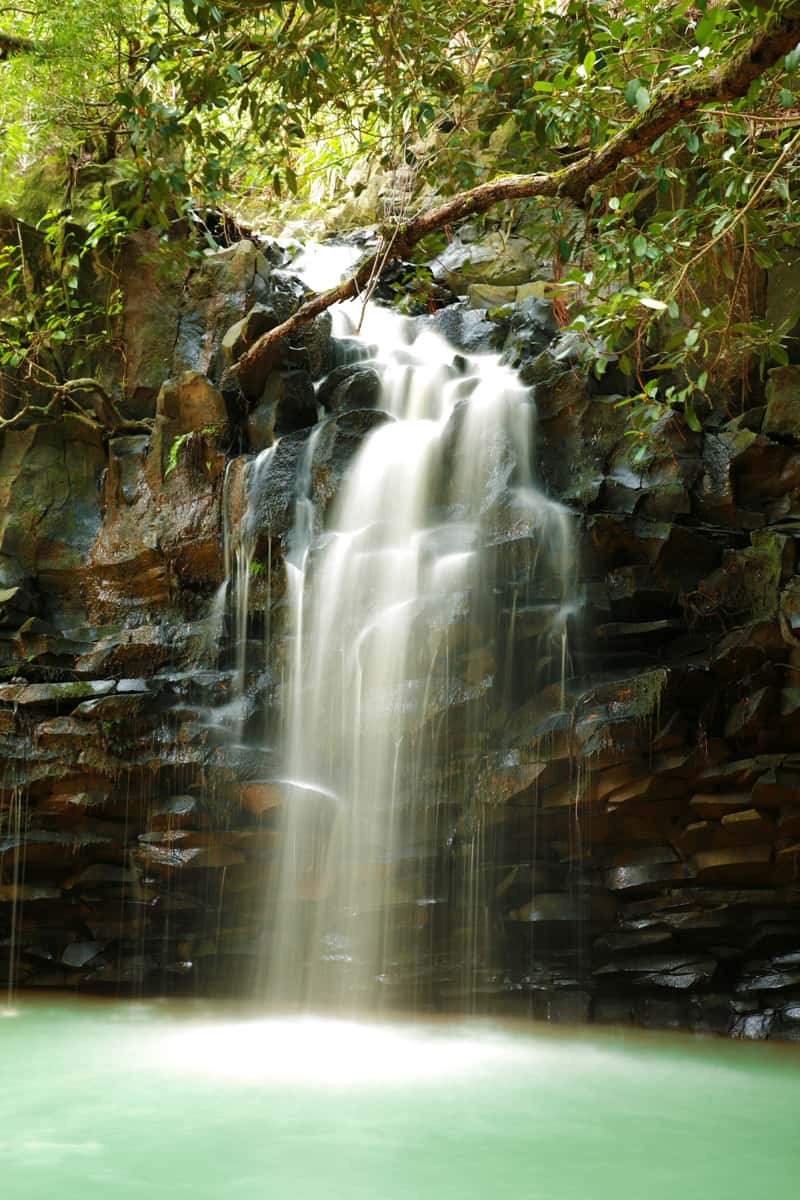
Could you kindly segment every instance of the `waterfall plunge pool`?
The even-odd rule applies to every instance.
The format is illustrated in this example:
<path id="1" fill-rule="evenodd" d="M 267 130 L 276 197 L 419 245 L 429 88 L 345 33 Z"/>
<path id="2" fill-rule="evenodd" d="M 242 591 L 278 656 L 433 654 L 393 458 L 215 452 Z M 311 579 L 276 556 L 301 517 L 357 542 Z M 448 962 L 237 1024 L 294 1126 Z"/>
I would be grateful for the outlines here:
<path id="1" fill-rule="evenodd" d="M 0 1020 L 0 1173 L 3 1200 L 314 1200 L 615 1200 L 737 1200 L 756 1196 L 794 1200 L 800 1166 L 800 1060 L 794 1050 L 687 1038 L 453 1021 L 407 1022 L 302 1016 L 258 1016 L 188 1004 L 23 1001 Z"/>

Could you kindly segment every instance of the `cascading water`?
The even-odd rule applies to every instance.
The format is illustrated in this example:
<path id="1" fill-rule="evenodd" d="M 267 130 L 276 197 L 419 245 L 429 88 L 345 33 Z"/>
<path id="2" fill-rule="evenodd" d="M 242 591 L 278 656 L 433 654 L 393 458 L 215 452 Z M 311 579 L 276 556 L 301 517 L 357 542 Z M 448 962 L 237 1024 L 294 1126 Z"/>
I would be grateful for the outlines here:
<path id="1" fill-rule="evenodd" d="M 378 406 L 387 416 L 368 434 L 352 462 L 324 524 L 312 501 L 316 445 L 327 418 L 311 433 L 299 462 L 294 526 L 285 551 L 288 624 L 285 640 L 281 746 L 285 831 L 280 867 L 274 876 L 267 920 L 273 931 L 267 966 L 269 994 L 276 1000 L 372 1005 L 384 994 L 414 1002 L 437 962 L 454 992 L 471 995 L 488 943 L 480 885 L 483 839 L 479 777 L 484 755 L 502 745 L 503 716 L 519 670 L 512 648 L 518 611 L 538 612 L 536 652 L 525 668 L 528 685 L 563 687 L 564 639 L 570 607 L 571 541 L 567 513 L 537 490 L 531 473 L 532 394 L 496 356 L 460 354 L 424 320 L 409 319 L 370 304 L 363 316 L 359 305 L 337 312 L 337 336 L 350 335 L 357 324 L 381 385 Z M 245 531 L 237 547 L 238 677 L 243 684 L 248 572 L 253 543 Z M 502 561 L 522 542 L 534 549 L 509 595 Z M 270 449 L 251 465 L 249 494 L 270 469 Z M 453 952 L 443 951 L 441 910 L 447 910 L 445 943 Z M 312 260 L 319 287 L 319 259 Z"/>

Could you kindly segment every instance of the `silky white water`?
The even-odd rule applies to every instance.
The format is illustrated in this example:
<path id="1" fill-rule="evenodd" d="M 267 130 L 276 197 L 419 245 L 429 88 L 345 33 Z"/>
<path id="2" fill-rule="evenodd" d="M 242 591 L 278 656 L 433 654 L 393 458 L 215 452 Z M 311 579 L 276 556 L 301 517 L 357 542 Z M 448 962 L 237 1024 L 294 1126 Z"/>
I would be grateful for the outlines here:
<path id="1" fill-rule="evenodd" d="M 342 410 L 326 413 L 297 456 L 293 528 L 283 541 L 284 627 L 275 644 L 267 598 L 263 655 L 282 661 L 278 781 L 283 800 L 283 845 L 265 902 L 266 951 L 258 982 L 273 1001 L 374 1007 L 388 997 L 406 1004 L 422 1000 L 420 989 L 438 965 L 450 978 L 455 1007 L 469 1007 L 479 971 L 492 951 L 480 881 L 485 841 L 479 780 L 483 760 L 501 744 L 502 715 L 516 685 L 515 624 L 517 605 L 540 607 L 541 633 L 523 673 L 528 691 L 555 686 L 555 707 L 563 698 L 567 620 L 571 614 L 572 551 L 569 515 L 536 487 L 533 474 L 534 402 L 529 390 L 495 354 L 465 354 L 450 345 L 429 320 L 409 318 L 376 305 L 355 302 L 335 308 L 333 330 L 350 359 L 380 377 L 379 415 L 346 469 L 329 512 L 321 513 L 317 497 L 318 445 Z M 225 551 L 234 592 L 236 737 L 242 739 L 247 674 L 254 670 L 248 627 L 254 545 L 272 530 L 257 528 L 258 495 L 269 485 L 276 445 L 249 461 L 243 475 L 248 502 L 238 529 L 229 528 Z M 353 252 L 344 247 L 316 247 L 292 266 L 318 288 L 335 283 Z M 505 552 L 523 546 L 524 573 L 509 588 L 501 564 Z"/>
<path id="2" fill-rule="evenodd" d="M 285 547 L 286 609 L 281 745 L 285 832 L 281 864 L 273 879 L 265 916 L 274 933 L 266 973 L 272 998 L 371 1004 L 397 985 L 407 1002 L 436 953 L 436 909 L 448 890 L 451 912 L 458 912 L 462 972 L 474 971 L 484 943 L 476 878 L 480 848 L 480 796 L 474 793 L 481 759 L 497 738 L 498 717 L 513 674 L 513 622 L 496 565 L 498 546 L 518 539 L 533 547 L 527 581 L 544 589 L 542 647 L 530 669 L 547 682 L 562 669 L 563 639 L 570 608 L 571 543 L 567 513 L 537 490 L 532 476 L 533 397 L 496 355 L 466 355 L 456 350 L 427 323 L 382 308 L 353 302 L 336 310 L 334 334 L 351 337 L 359 327 L 363 356 L 382 379 L 378 407 L 387 418 L 365 437 L 324 520 L 313 504 L 316 442 L 322 425 L 311 433 L 298 465 L 294 527 Z M 237 549 L 238 674 L 243 681 L 249 547 L 244 539 Z M 456 838 L 462 847 L 459 877 L 443 882 L 439 849 Z M 322 248 L 294 267 L 321 285 L 325 253 Z M 251 477 L 270 471 L 270 449 L 251 464 Z"/>

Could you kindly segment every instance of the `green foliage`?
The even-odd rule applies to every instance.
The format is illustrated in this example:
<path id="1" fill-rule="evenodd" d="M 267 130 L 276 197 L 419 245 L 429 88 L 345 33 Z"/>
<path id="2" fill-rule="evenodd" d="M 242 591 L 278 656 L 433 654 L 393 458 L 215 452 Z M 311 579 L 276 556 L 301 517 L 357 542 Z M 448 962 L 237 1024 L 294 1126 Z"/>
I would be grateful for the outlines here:
<path id="1" fill-rule="evenodd" d="M 217 424 L 209 424 L 198 430 L 191 430 L 177 436 L 173 439 L 168 456 L 167 464 L 164 474 L 165 480 L 176 468 L 183 448 L 197 438 L 206 438 L 212 440 L 218 439 L 222 433 L 222 429 Z M 211 469 L 211 463 L 207 460 L 204 464 L 207 474 Z"/>
<path id="2" fill-rule="evenodd" d="M 218 204 L 274 225 L 291 213 L 316 211 L 365 184 L 369 168 L 384 171 L 381 220 L 401 222 L 439 196 L 510 172 L 553 171 L 598 148 L 689 76 L 724 68 L 784 3 L 730 0 L 389 0 L 34 0 L 17 22 L 39 49 L 0 63 L 0 193 L 13 200 L 24 165 L 49 153 L 66 158 L 72 187 L 89 164 L 114 156 L 117 183 L 87 243 L 73 244 L 68 224 L 47 234 L 57 267 L 42 296 L 32 295 L 19 251 L 7 245 L 0 260 L 0 290 L 26 300 L 7 324 L 6 363 L 24 360 L 39 346 L 101 335 L 97 312 L 82 311 L 78 286 L 91 242 L 112 247 L 130 224 L 166 229 L 192 208 Z M 755 301 L 760 274 L 800 240 L 796 198 L 800 181 L 800 49 L 733 103 L 710 103 L 621 167 L 577 209 L 544 201 L 530 204 L 523 214 L 526 233 L 553 264 L 557 316 L 579 337 L 587 364 L 600 376 L 613 365 L 637 381 L 637 395 L 628 399 L 634 448 L 673 406 L 695 427 L 712 392 L 785 359 L 784 329 L 768 328 Z M 115 313 L 112 288 L 105 316 Z"/>
<path id="3" fill-rule="evenodd" d="M 21 228 L 17 225 L 17 238 L 0 247 L 0 296 L 4 301 L 0 318 L 0 366 L 11 370 L 26 366 L 30 374 L 55 378 L 53 368 L 58 366 L 60 348 L 69 343 L 70 357 L 85 355 L 113 340 L 116 322 L 122 311 L 122 293 L 117 285 L 116 260 L 128 230 L 127 220 L 101 200 L 91 201 L 90 216 L 85 228 L 72 224 L 69 214 L 49 210 L 37 225 L 42 235 L 42 253 L 35 264 L 29 263 Z"/>
<path id="4" fill-rule="evenodd" d="M 193 436 L 193 431 L 189 431 L 175 437 L 171 445 L 166 468 L 164 472 L 164 480 L 177 468 L 178 460 L 182 449 Z"/>

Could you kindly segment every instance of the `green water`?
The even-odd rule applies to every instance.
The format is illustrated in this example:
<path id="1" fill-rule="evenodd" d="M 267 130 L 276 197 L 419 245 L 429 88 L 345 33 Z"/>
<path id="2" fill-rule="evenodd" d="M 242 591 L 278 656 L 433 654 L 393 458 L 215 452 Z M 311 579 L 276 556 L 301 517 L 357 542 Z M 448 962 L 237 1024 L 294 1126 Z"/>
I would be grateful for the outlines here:
<path id="1" fill-rule="evenodd" d="M 601 1032 L 568 1034 L 449 1023 L 415 1025 L 294 1017 L 262 1019 L 154 1004 L 60 1004 L 27 1004 L 0 1020 L 0 1195 L 3 1200 L 294 1200 L 473 1200 L 692 1200 L 795 1200 L 800 1194 L 800 1058 L 789 1050 L 667 1037 L 648 1039 Z"/>

